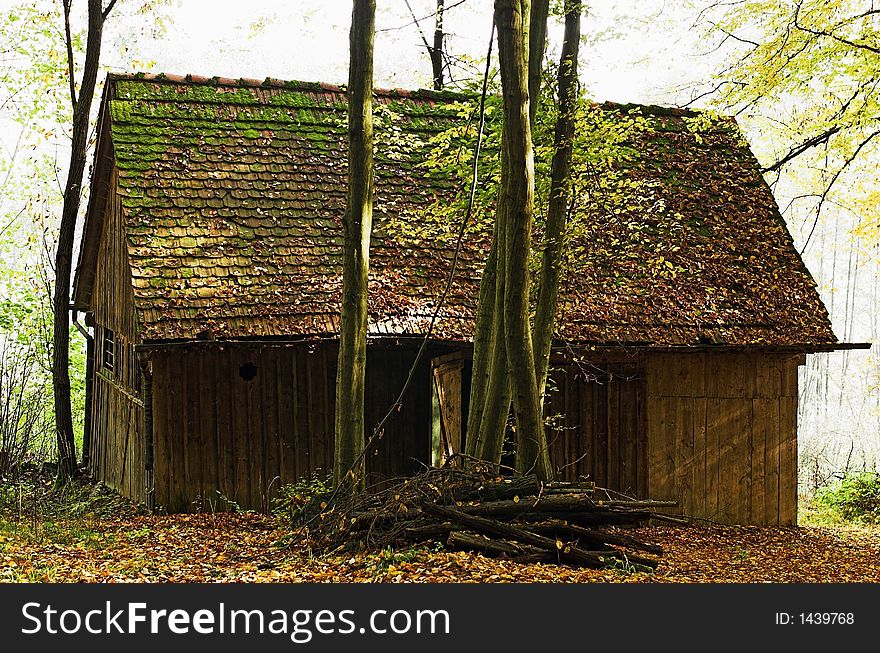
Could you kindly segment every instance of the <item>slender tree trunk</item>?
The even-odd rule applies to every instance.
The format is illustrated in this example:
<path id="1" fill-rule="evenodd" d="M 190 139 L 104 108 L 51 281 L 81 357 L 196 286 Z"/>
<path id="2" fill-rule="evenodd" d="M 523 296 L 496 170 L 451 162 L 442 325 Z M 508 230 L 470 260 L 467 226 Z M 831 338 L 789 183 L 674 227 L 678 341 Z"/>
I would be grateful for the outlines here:
<path id="1" fill-rule="evenodd" d="M 491 355 L 497 345 L 495 337 L 495 302 L 497 259 L 497 221 L 491 247 L 481 279 L 473 339 L 473 355 L 468 418 L 465 442 L 465 453 L 473 457 L 482 457 L 477 453 L 483 446 L 480 435 L 491 370 Z"/>
<path id="2" fill-rule="evenodd" d="M 529 108 L 529 115 L 530 123 L 533 129 L 539 103 L 543 66 L 543 60 L 546 44 L 547 24 L 549 12 L 549 0 L 532 0 L 531 4 L 528 31 L 529 36 L 528 89 L 530 101 Z"/>
<path id="3" fill-rule="evenodd" d="M 498 246 L 505 241 L 498 233 L 500 220 L 496 219 L 495 232 L 481 283 L 474 338 L 473 372 L 471 378 L 470 410 L 468 416 L 466 451 L 468 455 L 495 463 L 500 462 L 507 430 L 507 422 L 512 399 L 507 360 L 507 345 L 501 320 L 504 309 L 504 273 L 497 274 Z M 548 0 L 537 0 L 530 8 L 530 24 L 538 27 L 536 32 L 529 31 L 529 120 L 533 127 L 541 81 L 541 68 L 547 31 Z M 502 148 L 502 176 L 507 167 L 503 160 L 507 152 Z M 504 181 L 498 193 L 504 194 Z M 531 62 L 537 62 L 533 74 Z M 499 206 L 504 205 L 499 195 Z"/>
<path id="4" fill-rule="evenodd" d="M 433 46 L 429 50 L 430 57 L 432 65 L 433 79 L 433 88 L 436 90 L 442 90 L 444 86 L 444 68 L 443 64 L 444 32 L 444 26 L 443 22 L 444 14 L 444 0 L 437 0 L 436 4 L 435 25 L 433 40 Z"/>
<path id="5" fill-rule="evenodd" d="M 503 116 L 502 145 L 506 154 L 506 172 L 502 170 L 502 183 L 505 189 L 501 196 L 506 207 L 498 211 L 498 217 L 503 220 L 504 247 L 498 251 L 504 253 L 504 331 L 516 419 L 517 456 L 516 464 L 518 471 L 535 473 L 540 479 L 549 479 L 552 475 L 543 423 L 540 397 L 538 392 L 529 319 L 529 270 L 528 266 L 534 206 L 534 167 L 529 114 L 528 74 L 528 20 L 530 5 L 529 0 L 495 0 L 495 17 L 498 30 L 499 54 L 503 94 Z"/>
<path id="6" fill-rule="evenodd" d="M 512 400 L 507 359 L 506 343 L 502 324 L 504 285 L 504 273 L 497 274 L 498 246 L 505 241 L 498 233 L 501 220 L 497 219 L 491 250 L 482 276 L 474 338 L 473 368 L 466 442 L 466 454 L 495 463 L 500 462 L 507 430 L 506 428 Z M 529 108 L 530 122 L 533 127 L 541 79 L 541 65 L 545 45 L 549 0 L 537 0 L 530 8 L 529 39 L 529 61 L 536 62 L 534 75 L 530 63 L 529 90 Z M 499 195 L 499 208 L 504 203 Z M 506 164 L 502 161 L 502 169 L 506 169 Z M 502 150 L 502 160 L 506 153 Z M 500 193 L 504 192 L 503 183 Z"/>
<path id="7" fill-rule="evenodd" d="M 100 0 L 88 0 L 88 26 L 85 61 L 79 95 L 75 92 L 73 55 L 68 26 L 68 63 L 73 119 L 71 153 L 64 193 L 61 220 L 55 262 L 55 278 L 53 302 L 53 344 L 52 369 L 58 460 L 58 479 L 62 483 L 76 474 L 77 458 L 71 403 L 71 390 L 69 372 L 70 310 L 70 287 L 75 229 L 80 203 L 87 151 L 90 112 L 97 80 L 104 20 L 106 16 Z M 69 27 L 70 1 L 63 3 L 65 22 Z"/>
<path id="8" fill-rule="evenodd" d="M 364 385 L 366 365 L 367 303 L 370 240 L 372 225 L 373 193 L 373 131 L 372 108 L 373 48 L 375 26 L 375 0 L 354 0 L 350 38 L 350 50 L 348 132 L 349 138 L 347 207 L 343 222 L 344 239 L 343 252 L 343 280 L 336 396 L 334 476 L 336 484 L 350 483 L 352 489 L 362 488 L 364 483 L 364 466 L 362 454 L 364 446 Z"/>
<path id="9" fill-rule="evenodd" d="M 474 455 L 480 459 L 498 464 L 501 460 L 511 402 L 510 378 L 503 318 L 504 310 L 504 294 L 506 269 L 503 253 L 506 240 L 506 220 L 501 216 L 507 210 L 506 189 L 502 181 L 498 199 L 493 243 L 495 256 L 493 296 L 486 298 L 491 317 L 489 325 L 487 360 L 488 367 L 485 393 Z M 506 168 L 506 153 L 502 150 L 502 171 Z"/>
<path id="10" fill-rule="evenodd" d="M 534 340 L 535 363 L 539 392 L 542 397 L 545 391 L 554 329 L 561 270 L 562 247 L 565 233 L 570 192 L 572 146 L 575 130 L 575 114 L 577 102 L 578 80 L 577 62 L 580 36 L 581 0 L 565 0 L 565 29 L 558 74 L 558 115 L 555 127 L 554 142 L 554 152 L 551 165 L 551 185 L 543 254 L 533 336 Z"/>

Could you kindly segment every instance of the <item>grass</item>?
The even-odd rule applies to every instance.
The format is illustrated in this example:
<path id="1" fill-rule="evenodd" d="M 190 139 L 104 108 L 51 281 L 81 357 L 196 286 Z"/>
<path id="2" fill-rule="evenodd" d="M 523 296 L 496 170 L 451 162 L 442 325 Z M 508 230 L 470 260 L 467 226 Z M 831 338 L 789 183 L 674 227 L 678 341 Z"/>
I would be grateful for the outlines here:
<path id="1" fill-rule="evenodd" d="M 13 480 L 0 483 L 0 552 L 6 551 L 13 542 L 25 542 L 36 546 L 49 544 L 65 547 L 96 548 L 112 546 L 116 536 L 103 527 L 105 520 L 133 515 L 143 511 L 120 497 L 104 486 L 81 479 L 77 479 L 61 487 L 57 487 L 54 479 L 33 469 Z"/>

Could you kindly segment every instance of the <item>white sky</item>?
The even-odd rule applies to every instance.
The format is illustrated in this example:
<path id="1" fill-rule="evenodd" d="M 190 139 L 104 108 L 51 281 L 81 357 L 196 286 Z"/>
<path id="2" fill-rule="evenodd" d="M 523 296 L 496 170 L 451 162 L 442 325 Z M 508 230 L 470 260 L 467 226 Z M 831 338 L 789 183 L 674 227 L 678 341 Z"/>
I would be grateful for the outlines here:
<path id="1" fill-rule="evenodd" d="M 104 63 L 116 70 L 144 69 L 157 72 L 263 78 L 268 77 L 337 83 L 346 81 L 351 0 L 318 0 L 287 2 L 280 0 L 171 0 L 165 12 L 172 19 L 163 37 L 156 38 L 145 23 L 131 33 L 131 20 L 126 18 L 124 36 L 111 25 Z M 588 42 L 582 48 L 582 78 L 593 99 L 673 103 L 690 97 L 670 92 L 670 88 L 691 85 L 707 78 L 715 58 L 700 55 L 701 35 L 687 28 L 690 24 L 686 0 L 629 0 L 625 2 L 594 0 L 582 30 Z M 376 86 L 410 88 L 430 86 L 430 67 L 425 51 L 404 0 L 378 0 L 375 70 Z M 469 0 L 446 13 L 450 53 L 479 59 L 485 56 L 491 24 L 492 0 Z M 409 0 L 418 18 L 432 14 L 435 0 Z M 426 37 L 430 38 L 434 21 L 430 17 L 421 22 Z M 558 26 L 551 31 L 551 48 L 560 31 Z"/>

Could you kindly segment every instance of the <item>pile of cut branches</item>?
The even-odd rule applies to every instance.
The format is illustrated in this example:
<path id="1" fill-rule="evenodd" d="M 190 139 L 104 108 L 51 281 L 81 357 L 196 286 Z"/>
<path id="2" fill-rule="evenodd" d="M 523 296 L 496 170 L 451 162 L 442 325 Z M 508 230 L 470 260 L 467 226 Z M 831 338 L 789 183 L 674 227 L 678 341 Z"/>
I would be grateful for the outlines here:
<path id="1" fill-rule="evenodd" d="M 415 476 L 386 483 L 383 490 L 327 497 L 313 513 L 300 515 L 298 526 L 318 552 L 384 549 L 434 541 L 452 549 L 477 551 L 487 555 L 525 562 L 559 563 L 587 567 L 603 567 L 617 563 L 644 569 L 656 569 L 658 559 L 641 554 L 662 555 L 661 548 L 624 534 L 620 529 L 641 524 L 652 518 L 669 519 L 667 515 L 657 514 L 656 509 L 674 506 L 674 502 L 631 499 L 596 487 L 591 483 L 541 483 L 533 476 L 506 478 L 494 473 L 452 467 L 428 470 Z"/>

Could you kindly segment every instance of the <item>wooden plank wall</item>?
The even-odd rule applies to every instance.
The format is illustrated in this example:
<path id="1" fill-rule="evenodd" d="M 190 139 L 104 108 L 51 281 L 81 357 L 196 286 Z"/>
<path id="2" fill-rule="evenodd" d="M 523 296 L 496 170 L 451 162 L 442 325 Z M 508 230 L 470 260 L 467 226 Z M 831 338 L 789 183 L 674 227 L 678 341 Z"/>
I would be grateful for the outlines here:
<path id="1" fill-rule="evenodd" d="M 228 345 L 205 344 L 153 352 L 154 437 L 156 505 L 170 512 L 224 509 L 230 500 L 242 508 L 267 509 L 281 485 L 303 478 L 332 474 L 333 457 L 336 349 L 333 344 L 275 345 L 268 343 Z M 430 460 L 431 391 L 430 361 L 425 359 L 400 411 L 395 412 L 383 435 L 368 452 L 366 459 L 370 482 L 409 473 Z M 369 433 L 395 400 L 416 353 L 412 350 L 372 348 L 368 351 L 367 406 L 366 422 Z M 256 375 L 249 382 L 240 376 L 243 366 L 249 364 L 256 368 Z"/>
<path id="2" fill-rule="evenodd" d="M 441 465 L 451 454 L 462 451 L 463 429 L 465 429 L 463 407 L 463 377 L 464 361 L 457 354 L 433 360 L 433 376 L 434 388 L 438 398 L 440 418 L 440 450 L 439 461 Z"/>
<path id="3" fill-rule="evenodd" d="M 94 409 L 93 432 L 97 434 L 93 439 L 90 466 L 94 477 L 134 501 L 146 503 L 148 490 L 144 464 L 144 450 L 141 426 L 143 422 L 143 403 L 112 377 L 108 371 L 98 369 L 93 382 L 93 405 Z"/>
<path id="4" fill-rule="evenodd" d="M 554 365 L 548 385 L 548 397 L 545 403 L 545 413 L 552 426 L 548 431 L 551 462 L 560 480 L 590 479 L 600 486 L 641 497 L 647 494 L 647 444 L 644 425 L 645 379 L 637 363 L 583 363 L 579 365 Z"/>
<path id="5" fill-rule="evenodd" d="M 94 477 L 132 499 L 144 502 L 147 498 L 149 477 L 144 469 L 143 410 L 140 373 L 134 350 L 138 337 L 127 245 L 120 200 L 116 193 L 117 173 L 113 170 L 105 210 L 105 220 L 98 249 L 97 270 L 92 297 L 96 361 L 94 367 L 91 424 L 91 432 L 84 436 L 90 438 L 91 452 L 90 471 Z M 103 339 L 106 328 L 113 331 L 115 342 L 113 370 L 104 368 Z"/>
<path id="6" fill-rule="evenodd" d="M 136 342 L 138 334 L 131 277 L 131 269 L 128 256 L 128 243 L 125 231 L 121 202 L 116 190 L 118 185 L 118 173 L 114 170 L 111 175 L 110 184 L 106 199 L 105 218 L 97 255 L 97 271 L 92 292 L 93 316 L 96 324 L 108 327 L 131 343 Z"/>
<path id="7" fill-rule="evenodd" d="M 648 494 L 655 499 L 672 499 L 680 501 L 682 513 L 723 523 L 771 525 L 794 525 L 797 517 L 797 370 L 804 356 L 751 353 L 653 354 L 647 358 Z"/>

